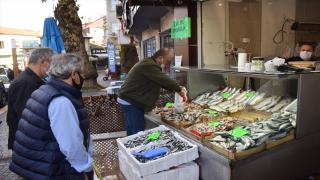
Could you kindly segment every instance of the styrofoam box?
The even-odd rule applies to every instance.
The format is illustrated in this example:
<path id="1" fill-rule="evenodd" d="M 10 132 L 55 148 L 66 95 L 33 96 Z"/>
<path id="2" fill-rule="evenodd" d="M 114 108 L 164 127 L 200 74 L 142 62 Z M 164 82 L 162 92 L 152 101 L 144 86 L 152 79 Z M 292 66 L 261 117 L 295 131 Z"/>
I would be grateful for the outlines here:
<path id="1" fill-rule="evenodd" d="M 119 162 L 120 170 L 124 175 L 127 179 L 138 180 L 198 180 L 199 178 L 199 166 L 195 163 L 192 161 L 178 166 L 172 169 L 166 170 L 153 174 L 145 176 L 140 176 L 136 169 L 129 163 L 124 155 L 119 151 L 118 152 L 119 158 Z"/>
<path id="2" fill-rule="evenodd" d="M 122 142 L 127 142 L 130 138 L 131 136 L 125 138 L 117 139 L 119 150 L 122 154 L 122 155 L 126 157 L 127 161 L 134 167 L 139 175 L 140 176 L 144 176 L 154 174 L 160 171 L 166 170 L 172 167 L 195 160 L 199 156 L 198 153 L 198 147 L 181 137 L 178 133 L 174 132 L 173 133 L 175 137 L 184 141 L 188 143 L 189 146 L 192 146 L 192 148 L 182 151 L 170 154 L 164 157 L 144 163 L 139 162 L 131 153 L 133 151 L 137 151 L 142 148 L 147 148 L 148 150 L 148 147 L 153 145 L 155 145 L 151 143 L 147 145 L 139 146 L 136 147 L 131 149 L 126 149 L 123 144 Z M 148 130 L 149 131 L 154 131 L 162 129 L 163 131 L 163 128 L 168 129 L 163 126 Z M 135 135 L 131 135 L 135 137 L 139 135 L 139 134 Z"/>
<path id="3" fill-rule="evenodd" d="M 131 148 L 126 148 L 123 144 L 130 140 L 131 140 L 139 136 L 149 133 L 149 132 L 164 131 L 171 130 L 167 128 L 163 125 L 161 125 L 157 127 L 146 131 L 143 131 L 139 132 L 136 134 L 122 138 L 120 138 L 116 139 L 118 146 L 119 149 L 123 151 L 125 151 Z"/>

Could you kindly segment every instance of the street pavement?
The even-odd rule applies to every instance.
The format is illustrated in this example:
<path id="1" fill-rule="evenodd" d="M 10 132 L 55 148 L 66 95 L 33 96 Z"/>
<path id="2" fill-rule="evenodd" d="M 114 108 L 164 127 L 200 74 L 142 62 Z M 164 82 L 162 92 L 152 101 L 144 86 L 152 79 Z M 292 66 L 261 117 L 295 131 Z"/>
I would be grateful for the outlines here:
<path id="1" fill-rule="evenodd" d="M 20 177 L 14 173 L 9 170 L 9 164 L 11 160 L 12 151 L 7 149 L 8 139 L 8 127 L 6 123 L 7 106 L 0 110 L 0 119 L 1 123 L 0 126 L 0 180 L 22 180 L 24 179 Z"/>
<path id="2" fill-rule="evenodd" d="M 14 173 L 9 170 L 9 166 L 11 159 L 12 155 L 12 151 L 7 149 L 8 139 L 8 127 L 6 121 L 7 110 L 7 106 L 5 107 L 0 109 L 0 180 L 22 180 L 25 178 L 20 177 Z M 97 67 L 97 71 L 99 75 L 97 79 L 98 84 L 104 87 L 108 87 L 110 83 L 112 80 L 107 81 L 103 81 L 103 77 L 105 76 L 104 71 L 104 67 Z M 103 90 L 97 91 L 99 90 L 91 90 L 83 91 L 83 96 L 97 95 L 101 95 L 106 93 L 106 91 L 102 89 Z M 97 179 L 96 176 L 95 179 Z"/>

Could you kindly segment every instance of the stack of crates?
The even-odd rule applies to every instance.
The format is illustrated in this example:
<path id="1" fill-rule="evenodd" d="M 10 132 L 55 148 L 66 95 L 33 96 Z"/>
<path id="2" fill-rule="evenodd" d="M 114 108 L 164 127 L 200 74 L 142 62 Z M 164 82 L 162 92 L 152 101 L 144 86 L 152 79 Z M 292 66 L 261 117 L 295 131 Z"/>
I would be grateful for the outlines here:
<path id="1" fill-rule="evenodd" d="M 148 133 L 159 131 L 165 131 L 170 130 L 162 125 L 161 126 L 130 136 L 122 138 L 118 138 L 117 142 L 119 150 L 118 153 L 120 170 L 124 174 L 127 179 L 138 180 L 169 180 L 173 179 L 178 180 L 199 180 L 199 168 L 197 164 L 192 161 L 198 158 L 198 147 L 180 136 L 178 133 L 174 132 L 173 133 L 176 138 L 185 142 L 192 148 L 188 148 L 190 149 L 169 154 L 163 157 L 144 163 L 139 162 L 131 153 L 132 151 L 138 152 L 143 149 L 151 149 L 150 145 L 151 146 L 158 145 L 154 143 L 150 143 L 146 145 L 140 145 L 133 148 L 127 148 L 123 145 L 127 142 L 141 135 Z"/>

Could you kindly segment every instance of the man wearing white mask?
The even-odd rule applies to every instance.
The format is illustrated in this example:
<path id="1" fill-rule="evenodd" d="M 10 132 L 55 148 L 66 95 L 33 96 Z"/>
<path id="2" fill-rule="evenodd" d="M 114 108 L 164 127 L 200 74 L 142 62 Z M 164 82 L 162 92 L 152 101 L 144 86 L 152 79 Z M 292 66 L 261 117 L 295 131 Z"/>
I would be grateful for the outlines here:
<path id="1" fill-rule="evenodd" d="M 293 57 L 286 59 L 286 62 L 299 61 L 316 61 L 318 60 L 314 59 L 315 52 L 315 48 L 312 44 L 308 43 L 305 43 L 301 44 L 300 48 L 300 52 L 299 56 Z"/>

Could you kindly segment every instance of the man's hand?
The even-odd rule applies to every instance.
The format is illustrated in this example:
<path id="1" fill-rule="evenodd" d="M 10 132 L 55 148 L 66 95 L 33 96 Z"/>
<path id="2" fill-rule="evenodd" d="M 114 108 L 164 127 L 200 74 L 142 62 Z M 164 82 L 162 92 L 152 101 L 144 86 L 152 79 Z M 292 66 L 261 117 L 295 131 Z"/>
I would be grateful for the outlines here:
<path id="1" fill-rule="evenodd" d="M 187 95 L 186 97 L 187 92 L 186 88 L 182 86 L 180 86 L 182 90 L 181 91 L 179 94 L 182 98 L 183 96 L 183 102 L 186 102 L 187 100 Z"/>

